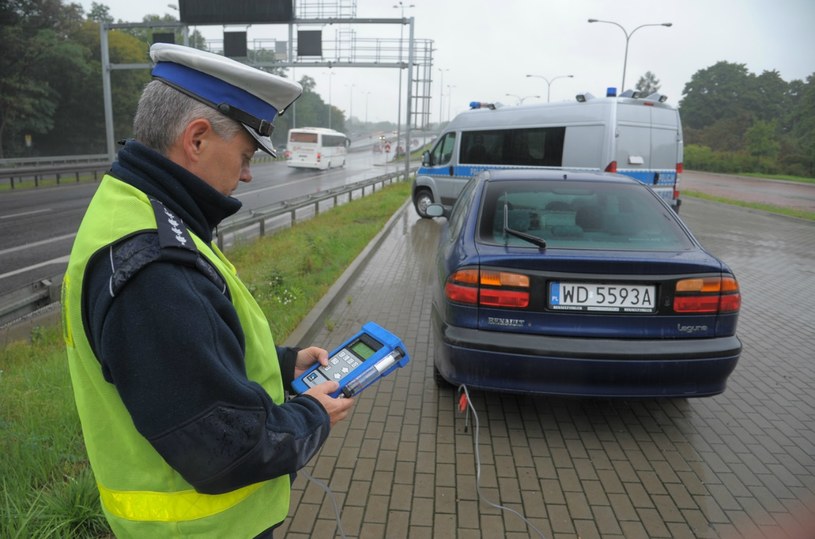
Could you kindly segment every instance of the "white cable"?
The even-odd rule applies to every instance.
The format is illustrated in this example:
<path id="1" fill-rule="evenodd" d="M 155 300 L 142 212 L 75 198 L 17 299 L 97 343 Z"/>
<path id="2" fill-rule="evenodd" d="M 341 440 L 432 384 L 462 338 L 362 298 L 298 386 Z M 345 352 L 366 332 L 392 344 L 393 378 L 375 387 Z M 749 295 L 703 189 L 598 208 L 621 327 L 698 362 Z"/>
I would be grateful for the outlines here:
<path id="1" fill-rule="evenodd" d="M 470 399 L 469 391 L 465 384 L 461 384 L 457 391 L 457 395 L 463 391 L 467 399 L 468 411 L 472 412 L 474 419 L 474 445 L 476 468 L 476 486 L 479 499 L 494 508 L 512 513 L 520 518 L 523 522 L 543 539 L 545 539 L 544 534 L 519 512 L 513 509 L 493 502 L 489 500 L 482 494 L 480 485 L 481 469 L 479 445 L 479 421 L 477 413 Z"/>
<path id="2" fill-rule="evenodd" d="M 301 469 L 299 473 L 301 473 L 310 481 L 323 489 L 331 500 L 336 515 L 337 527 L 340 535 L 343 539 L 347 539 L 341 523 L 341 517 L 339 508 L 334 494 L 328 486 L 327 484 L 307 473 L 305 469 Z"/>

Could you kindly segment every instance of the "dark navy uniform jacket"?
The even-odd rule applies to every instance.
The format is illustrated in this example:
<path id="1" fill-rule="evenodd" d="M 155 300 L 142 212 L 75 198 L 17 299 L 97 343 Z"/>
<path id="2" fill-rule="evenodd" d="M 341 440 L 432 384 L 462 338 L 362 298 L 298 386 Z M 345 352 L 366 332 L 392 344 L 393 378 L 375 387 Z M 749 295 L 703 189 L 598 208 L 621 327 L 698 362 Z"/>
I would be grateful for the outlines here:
<path id="1" fill-rule="evenodd" d="M 130 237 L 98 253 L 88 265 L 83 294 L 83 315 L 90 342 L 101 363 L 105 379 L 115 385 L 139 432 L 201 493 L 225 493 L 258 481 L 296 472 L 315 454 L 329 433 L 330 421 L 320 402 L 308 396 L 299 396 L 278 407 L 261 387 L 247 379 L 244 363 L 245 337 L 224 285 L 198 265 L 161 257 L 124 273 L 127 280 L 118 279 L 115 292 L 111 291 L 112 276 L 117 270 L 116 265 L 135 257 L 122 257 L 121 252 L 159 253 L 156 232 Z M 237 199 L 223 195 L 186 170 L 142 144 L 130 140 L 122 149 L 109 174 L 133 186 L 164 205 L 201 239 L 211 243 L 213 229 L 225 218 L 237 212 L 242 204 Z M 290 389 L 297 349 L 277 347 L 285 389 Z M 211 411 L 215 408 L 233 410 L 231 415 L 213 420 Z M 194 456 L 188 449 L 195 446 Z"/>

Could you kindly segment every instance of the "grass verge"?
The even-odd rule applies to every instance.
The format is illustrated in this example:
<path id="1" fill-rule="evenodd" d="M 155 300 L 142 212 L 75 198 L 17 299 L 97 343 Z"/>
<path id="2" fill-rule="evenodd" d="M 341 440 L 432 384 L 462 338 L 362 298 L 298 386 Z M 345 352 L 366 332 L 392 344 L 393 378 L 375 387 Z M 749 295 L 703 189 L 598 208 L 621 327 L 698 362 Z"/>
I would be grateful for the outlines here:
<path id="1" fill-rule="evenodd" d="M 686 190 L 682 190 L 682 195 L 705 200 L 748 208 L 760 210 L 772 213 L 814 221 L 815 221 L 815 212 L 800 209 L 783 207 L 769 204 L 753 202 L 742 201 L 711 195 L 696 191 Z"/>
<path id="2" fill-rule="evenodd" d="M 93 476 L 88 464 L 73 396 L 61 334 L 61 327 L 36 328 L 29 341 L 12 343 L 0 349 L 0 452 L 0 538 L 52 537 L 67 538 L 112 537 L 102 513 Z M 410 190 L 410 182 L 400 182 L 364 198 L 352 201 L 271 236 L 230 249 L 228 255 L 265 312 L 277 342 L 282 342 L 318 301 L 406 199 Z"/>
<path id="3" fill-rule="evenodd" d="M 801 183 L 815 184 L 815 178 L 797 176 L 754 173 L 745 173 L 743 172 L 735 174 L 740 176 L 754 177 L 759 179 L 780 180 Z"/>

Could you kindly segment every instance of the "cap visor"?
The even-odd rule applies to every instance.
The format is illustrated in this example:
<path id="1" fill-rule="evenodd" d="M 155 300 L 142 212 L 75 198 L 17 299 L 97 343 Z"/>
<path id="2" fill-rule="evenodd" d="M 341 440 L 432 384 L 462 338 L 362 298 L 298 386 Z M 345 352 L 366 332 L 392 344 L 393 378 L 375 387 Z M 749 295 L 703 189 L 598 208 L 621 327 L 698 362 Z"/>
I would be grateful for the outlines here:
<path id="1" fill-rule="evenodd" d="M 245 125 L 241 124 L 244 128 L 254 139 L 257 142 L 259 149 L 269 154 L 273 157 L 277 157 L 277 153 L 269 137 L 265 137 L 261 136 L 252 128 Z"/>

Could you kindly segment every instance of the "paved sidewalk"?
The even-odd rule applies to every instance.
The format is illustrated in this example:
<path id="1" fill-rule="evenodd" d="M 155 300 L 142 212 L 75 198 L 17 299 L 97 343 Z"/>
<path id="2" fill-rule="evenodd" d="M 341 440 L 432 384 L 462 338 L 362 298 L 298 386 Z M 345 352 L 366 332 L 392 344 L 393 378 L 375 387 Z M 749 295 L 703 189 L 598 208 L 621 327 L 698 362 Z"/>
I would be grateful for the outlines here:
<path id="1" fill-rule="evenodd" d="M 481 486 L 486 497 L 520 512 L 548 538 L 778 538 L 813 539 L 815 530 L 815 368 L 812 358 L 814 314 L 801 292 L 815 290 L 815 230 L 810 223 L 688 199 L 682 209 L 683 217 L 707 247 L 730 263 L 741 281 L 745 302 L 738 330 L 746 349 L 724 395 L 705 399 L 615 400 L 540 398 L 473 392 L 472 397 L 480 419 Z M 407 346 L 412 361 L 360 395 L 350 420 L 339 424 L 307 471 L 330 485 L 342 513 L 342 524 L 347 537 L 380 538 L 516 538 L 537 537 L 518 517 L 478 502 L 473 430 L 465 431 L 464 415 L 457 411 L 455 389 L 436 387 L 432 374 L 432 342 L 429 315 L 437 238 L 444 221 L 421 220 L 408 205 L 396 215 L 367 264 L 359 266 L 347 285 L 320 307 L 323 318 L 312 318 L 309 341 L 331 349 L 371 319 L 398 334 Z M 274 536 L 297 539 L 338 537 L 332 501 L 301 474 L 295 482 L 290 516 Z M 808 532 L 793 536 L 794 522 L 812 518 Z"/>

